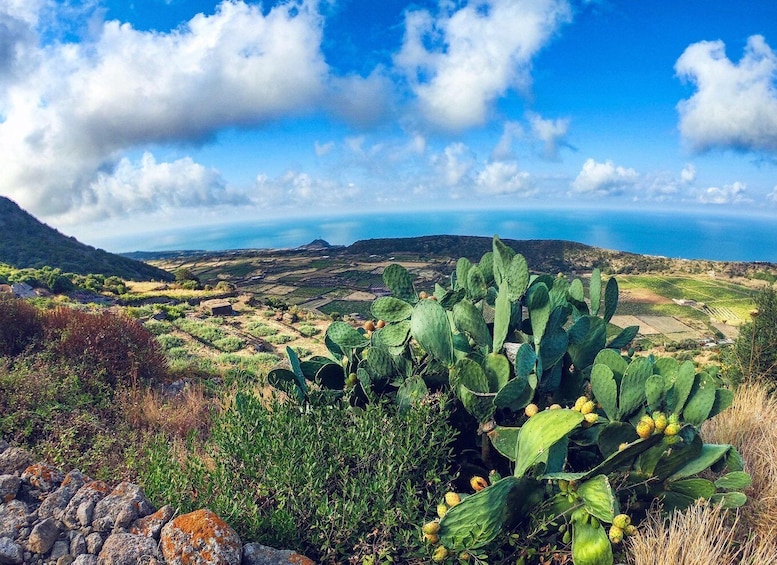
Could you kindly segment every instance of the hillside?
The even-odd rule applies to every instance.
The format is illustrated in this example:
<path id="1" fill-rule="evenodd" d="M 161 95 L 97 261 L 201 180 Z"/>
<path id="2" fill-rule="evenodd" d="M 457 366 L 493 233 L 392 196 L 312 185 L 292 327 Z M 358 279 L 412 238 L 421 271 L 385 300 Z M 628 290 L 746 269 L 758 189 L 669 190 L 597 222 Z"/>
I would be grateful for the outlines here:
<path id="1" fill-rule="evenodd" d="M 64 272 L 76 273 L 85 275 L 90 273 L 111 276 L 115 275 L 127 280 L 173 280 L 173 275 L 159 268 L 80 243 L 75 238 L 66 236 L 39 221 L 12 201 L 0 196 L 0 262 L 19 268 L 40 268 L 47 266 L 60 269 Z"/>

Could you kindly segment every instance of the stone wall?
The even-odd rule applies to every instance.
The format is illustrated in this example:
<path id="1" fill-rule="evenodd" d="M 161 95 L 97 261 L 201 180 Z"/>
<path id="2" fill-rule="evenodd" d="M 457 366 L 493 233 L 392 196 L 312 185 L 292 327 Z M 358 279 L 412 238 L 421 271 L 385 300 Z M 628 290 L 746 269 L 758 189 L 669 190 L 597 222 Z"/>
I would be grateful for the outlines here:
<path id="1" fill-rule="evenodd" d="M 309 559 L 291 551 L 274 549 L 255 543 L 243 544 L 235 531 L 224 521 L 208 509 L 203 509 L 179 516 L 171 505 L 155 509 L 137 485 L 126 482 L 111 486 L 102 481 L 93 480 L 78 471 L 72 471 L 66 474 L 46 464 L 33 462 L 29 453 L 0 441 L 0 564 L 55 565 L 277 565 L 285 564 L 316 565 Z"/>

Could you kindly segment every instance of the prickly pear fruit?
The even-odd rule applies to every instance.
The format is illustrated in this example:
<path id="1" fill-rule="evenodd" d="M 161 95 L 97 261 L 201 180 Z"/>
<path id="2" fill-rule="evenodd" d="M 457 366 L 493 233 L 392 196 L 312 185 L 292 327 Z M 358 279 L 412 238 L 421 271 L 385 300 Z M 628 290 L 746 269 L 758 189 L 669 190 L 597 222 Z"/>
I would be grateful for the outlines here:
<path id="1" fill-rule="evenodd" d="M 628 442 L 624 442 L 618 445 L 618 451 L 622 451 L 628 447 L 629 445 L 629 443 Z"/>
<path id="2" fill-rule="evenodd" d="M 527 417 L 531 417 L 535 415 L 539 412 L 539 409 L 537 405 L 532 403 L 532 404 L 527 405 L 524 410 L 525 413 Z"/>
<path id="3" fill-rule="evenodd" d="M 655 431 L 658 433 L 663 433 L 668 424 L 668 418 L 663 412 L 657 411 L 653 413 L 653 418 L 655 425 Z"/>
<path id="4" fill-rule="evenodd" d="M 371 332 L 375 330 L 376 328 L 375 323 L 371 320 L 367 320 L 369 321 L 364 322 L 363 327 L 367 332 Z"/>
<path id="5" fill-rule="evenodd" d="M 479 476 L 473 476 L 470 480 L 470 484 L 474 491 L 480 491 L 487 487 L 488 487 L 488 483 L 483 477 Z"/>
<path id="6" fill-rule="evenodd" d="M 440 518 L 444 517 L 447 512 L 449 508 L 445 503 L 439 503 L 436 510 L 437 514 Z"/>
<path id="7" fill-rule="evenodd" d="M 435 520 L 427 523 L 422 526 L 422 532 L 425 534 L 436 534 L 439 532 L 440 526 L 439 522 Z"/>
<path id="8" fill-rule="evenodd" d="M 681 426 L 679 423 L 669 423 L 664 430 L 664 435 L 669 436 L 676 436 L 680 432 Z"/>
<path id="9" fill-rule="evenodd" d="M 459 504 L 461 501 L 460 495 L 454 492 L 450 491 L 445 494 L 445 502 L 448 507 L 453 507 Z"/>
<path id="10" fill-rule="evenodd" d="M 573 408 L 575 411 L 581 411 L 582 407 L 590 400 L 585 396 L 581 396 L 576 400 L 574 405 Z"/>
<path id="11" fill-rule="evenodd" d="M 557 410 L 562 408 L 560 404 L 555 403 L 549 406 L 549 410 Z"/>
<path id="12" fill-rule="evenodd" d="M 377 329 L 381 329 L 385 327 L 386 323 L 384 320 L 378 320 L 375 325 L 375 326 Z"/>
<path id="13" fill-rule="evenodd" d="M 655 429 L 655 423 L 651 417 L 645 414 L 640 420 L 636 428 L 637 433 L 640 438 L 644 439 L 652 435 Z"/>
<path id="14" fill-rule="evenodd" d="M 449 553 L 447 549 L 443 546 L 439 546 L 434 552 L 432 556 L 432 560 L 437 563 L 441 563 L 447 559 Z"/>
<path id="15" fill-rule="evenodd" d="M 610 540 L 613 544 L 618 544 L 622 542 L 624 535 L 624 529 L 614 525 L 609 528 L 608 536 Z"/>
<path id="16" fill-rule="evenodd" d="M 637 533 L 637 529 L 635 525 L 633 524 L 629 524 L 624 530 L 624 534 L 628 536 L 632 536 L 636 534 Z"/>
<path id="17" fill-rule="evenodd" d="M 617 514 L 612 521 L 612 525 L 617 527 L 623 530 L 631 524 L 631 518 L 626 514 Z"/>
<path id="18" fill-rule="evenodd" d="M 345 381 L 346 387 L 350 388 L 354 386 L 356 383 L 358 379 L 358 377 L 356 373 L 350 373 Z"/>
<path id="19" fill-rule="evenodd" d="M 581 413 L 585 415 L 592 413 L 593 413 L 596 407 L 595 403 L 593 401 L 587 400 L 582 406 L 580 410 Z"/>
<path id="20" fill-rule="evenodd" d="M 680 419 L 678 414 L 674 413 L 668 417 L 668 424 L 680 424 Z"/>
<path id="21" fill-rule="evenodd" d="M 436 534 L 429 534 L 425 533 L 424 536 L 427 542 L 433 545 L 439 543 L 439 535 L 435 533 Z"/>
<path id="22" fill-rule="evenodd" d="M 597 422 L 598 418 L 598 414 L 594 412 L 589 412 L 591 413 L 586 413 L 584 416 L 584 425 L 586 424 L 591 425 Z"/>

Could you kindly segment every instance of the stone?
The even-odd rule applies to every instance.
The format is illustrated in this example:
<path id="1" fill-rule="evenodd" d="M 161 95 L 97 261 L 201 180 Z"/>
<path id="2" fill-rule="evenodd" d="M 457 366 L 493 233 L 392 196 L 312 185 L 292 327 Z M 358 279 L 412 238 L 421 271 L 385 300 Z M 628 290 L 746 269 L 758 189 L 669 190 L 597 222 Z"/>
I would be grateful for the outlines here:
<path id="1" fill-rule="evenodd" d="M 19 500 L 15 499 L 4 504 L 0 505 L 0 537 L 7 537 L 13 539 L 18 538 L 21 529 L 27 526 L 27 520 L 28 508 L 26 504 Z"/>
<path id="2" fill-rule="evenodd" d="M 178 517 L 167 523 L 162 529 L 160 543 L 163 555 L 169 565 L 241 565 L 242 545 L 239 536 L 227 523 L 210 510 L 202 509 Z"/>
<path id="3" fill-rule="evenodd" d="M 290 550 L 280 550 L 265 546 L 258 543 L 249 543 L 243 546 L 242 559 L 242 565 L 284 565 L 288 564 L 305 565 L 316 565 L 316 563 L 310 559 Z"/>
<path id="4" fill-rule="evenodd" d="M 50 555 L 50 559 L 56 560 L 65 555 L 69 555 L 69 544 L 65 541 L 59 540 L 55 542 Z"/>
<path id="5" fill-rule="evenodd" d="M 38 514 L 41 519 L 52 517 L 60 519 L 70 501 L 79 489 L 87 482 L 89 482 L 89 478 L 76 470 L 67 474 L 63 480 L 59 488 L 47 496 L 38 509 Z"/>
<path id="6" fill-rule="evenodd" d="M 98 557 L 95 555 L 84 554 L 77 556 L 71 565 L 97 565 L 98 561 Z"/>
<path id="7" fill-rule="evenodd" d="M 154 561 L 161 564 L 163 561 L 155 540 L 149 537 L 126 533 L 119 533 L 108 536 L 99 554 L 97 561 L 98 565 L 135 565 L 139 563 L 150 563 Z"/>
<path id="8" fill-rule="evenodd" d="M 86 554 L 87 550 L 86 539 L 84 535 L 80 533 L 76 533 L 76 534 L 70 541 L 70 555 L 74 557 L 82 554 Z"/>
<path id="9" fill-rule="evenodd" d="M 111 490 L 109 486 L 103 481 L 91 481 L 80 487 L 70 500 L 61 517 L 62 522 L 69 528 L 73 529 L 90 525 L 92 521 L 95 505 L 107 495 Z"/>
<path id="10" fill-rule="evenodd" d="M 74 559 L 71 555 L 67 554 L 62 556 L 57 559 L 56 564 L 57 565 L 70 565 L 73 563 Z"/>
<path id="11" fill-rule="evenodd" d="M 144 535 L 159 540 L 162 527 L 171 520 L 175 513 L 175 509 L 170 505 L 165 505 L 156 512 L 145 517 L 135 520 L 129 528 L 129 532 L 140 535 Z"/>
<path id="12" fill-rule="evenodd" d="M 0 537 L 0 564 L 5 564 L 14 565 L 23 563 L 24 552 L 22 547 L 11 539 L 7 537 Z"/>
<path id="13" fill-rule="evenodd" d="M 11 474 L 20 475 L 32 462 L 32 457 L 26 450 L 16 447 L 9 447 L 0 454 L 0 474 Z"/>
<path id="14" fill-rule="evenodd" d="M 29 536 L 28 545 L 29 550 L 38 554 L 45 554 L 51 549 L 58 537 L 60 532 L 56 522 L 53 518 L 47 518 L 34 526 Z"/>
<path id="15" fill-rule="evenodd" d="M 85 536 L 86 545 L 87 553 L 96 555 L 100 552 L 104 542 L 104 540 L 100 533 L 93 532 Z"/>
<path id="16" fill-rule="evenodd" d="M 95 505 L 92 527 L 97 531 L 110 532 L 116 525 L 117 520 L 121 514 L 120 527 L 126 527 L 136 519 L 144 517 L 154 512 L 154 508 L 139 486 L 128 482 L 123 482 L 118 485 L 104 498 Z M 127 526 L 121 526 L 124 522 Z"/>
<path id="17" fill-rule="evenodd" d="M 42 463 L 36 463 L 29 466 L 23 471 L 21 476 L 22 480 L 26 482 L 33 487 L 43 492 L 47 493 L 52 491 L 62 483 L 65 477 L 62 472 L 52 466 Z"/>
<path id="18" fill-rule="evenodd" d="M 16 498 L 19 488 L 21 484 L 21 480 L 18 476 L 10 474 L 0 475 L 0 504 L 6 503 Z"/>

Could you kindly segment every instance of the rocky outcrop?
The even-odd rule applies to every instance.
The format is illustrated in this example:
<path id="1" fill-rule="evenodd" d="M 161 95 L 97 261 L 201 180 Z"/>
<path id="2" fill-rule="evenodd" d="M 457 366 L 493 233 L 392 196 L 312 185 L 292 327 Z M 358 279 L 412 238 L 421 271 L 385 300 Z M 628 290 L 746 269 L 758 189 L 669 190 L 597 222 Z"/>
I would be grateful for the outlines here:
<path id="1" fill-rule="evenodd" d="M 225 521 L 207 508 L 179 516 L 171 505 L 155 509 L 138 485 L 126 482 L 111 486 L 104 482 L 93 480 L 76 470 L 66 474 L 46 464 L 34 463 L 27 452 L 0 441 L 0 565 L 135 565 L 139 563 L 154 565 L 281 565 L 285 564 L 316 565 L 309 559 L 292 551 L 274 549 L 254 543 L 243 545 L 238 535 Z"/>

